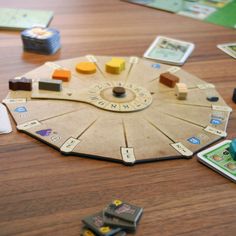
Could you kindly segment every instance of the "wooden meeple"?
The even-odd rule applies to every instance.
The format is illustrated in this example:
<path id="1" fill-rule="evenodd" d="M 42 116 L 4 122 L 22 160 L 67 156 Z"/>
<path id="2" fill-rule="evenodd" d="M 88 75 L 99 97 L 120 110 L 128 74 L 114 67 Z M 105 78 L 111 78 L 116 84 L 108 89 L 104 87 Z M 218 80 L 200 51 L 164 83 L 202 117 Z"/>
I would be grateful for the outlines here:
<path id="1" fill-rule="evenodd" d="M 24 76 L 33 80 L 33 91 L 10 91 L 4 102 L 10 111 L 17 125 L 17 129 L 30 135 L 57 149 L 64 154 L 117 161 L 125 164 L 177 158 L 188 158 L 204 147 L 226 136 L 226 128 L 231 110 L 218 93 L 213 85 L 206 82 L 180 68 L 157 63 L 136 57 L 125 57 L 125 69 L 116 74 L 106 72 L 106 63 L 112 60 L 112 57 L 88 55 L 84 57 L 46 63 L 36 69 L 25 74 Z M 39 90 L 37 82 L 41 79 L 52 79 L 52 75 L 55 69 L 65 69 L 71 71 L 71 79 L 67 82 L 63 82 L 61 91 L 55 91 Z M 171 88 L 159 82 L 160 74 L 168 72 L 180 78 L 180 83 L 186 84 L 188 91 L 187 97 L 184 101 L 177 98 L 175 88 Z M 92 62 L 97 67 L 92 73 L 79 73 L 75 66 L 83 62 Z M 206 98 L 210 96 L 219 97 L 218 101 L 212 102 Z"/>

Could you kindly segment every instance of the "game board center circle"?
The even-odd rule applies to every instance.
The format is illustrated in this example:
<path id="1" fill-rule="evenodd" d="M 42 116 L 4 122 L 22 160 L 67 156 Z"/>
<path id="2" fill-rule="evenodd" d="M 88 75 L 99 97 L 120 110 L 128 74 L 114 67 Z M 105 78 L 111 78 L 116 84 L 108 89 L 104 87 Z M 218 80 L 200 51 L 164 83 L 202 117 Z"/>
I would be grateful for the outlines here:
<path id="1" fill-rule="evenodd" d="M 120 96 L 118 96 L 114 95 L 114 87 L 104 88 L 100 93 L 100 96 L 105 100 L 109 102 L 122 103 L 128 103 L 136 99 L 136 95 L 133 91 L 129 89 L 125 89 L 125 94 Z"/>

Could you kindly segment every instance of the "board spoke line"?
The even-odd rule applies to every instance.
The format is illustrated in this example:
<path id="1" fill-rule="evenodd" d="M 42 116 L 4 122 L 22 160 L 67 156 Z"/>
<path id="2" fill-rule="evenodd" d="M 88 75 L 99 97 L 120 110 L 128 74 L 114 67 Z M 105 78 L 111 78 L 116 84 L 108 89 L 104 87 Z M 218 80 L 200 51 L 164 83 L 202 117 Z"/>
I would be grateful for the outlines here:
<path id="1" fill-rule="evenodd" d="M 98 119 L 99 118 L 96 119 L 90 124 L 78 135 L 76 139 L 78 139 L 87 131 L 93 126 Z"/>
<path id="2" fill-rule="evenodd" d="M 40 122 L 49 120 L 55 118 L 63 116 L 69 114 L 74 113 L 80 110 L 85 109 L 83 108 L 79 109 L 77 109 L 72 111 L 63 113 L 55 116 L 51 116 L 51 117 L 45 119 L 39 120 Z"/>
<path id="3" fill-rule="evenodd" d="M 170 117 L 175 118 L 182 121 L 195 125 L 195 126 L 204 128 L 207 127 L 200 124 L 196 123 L 186 119 L 179 117 L 173 115 L 165 112 L 161 112 L 160 110 L 160 113 L 164 114 Z"/>
<path id="4" fill-rule="evenodd" d="M 146 121 L 153 127 L 160 132 L 172 142 L 175 143 L 176 141 L 169 136 L 162 130 L 156 125 L 152 122 L 149 120 L 145 118 Z"/>
<path id="5" fill-rule="evenodd" d="M 127 133 L 125 126 L 124 119 L 122 119 L 122 124 L 124 137 L 126 148 L 128 148 L 128 144 Z"/>
<path id="6" fill-rule="evenodd" d="M 182 105 L 187 106 L 199 107 L 203 107 L 210 108 L 211 110 L 211 105 L 202 105 L 198 104 L 184 103 L 170 102 L 167 101 L 169 100 L 165 100 L 165 103 L 168 104 Z"/>

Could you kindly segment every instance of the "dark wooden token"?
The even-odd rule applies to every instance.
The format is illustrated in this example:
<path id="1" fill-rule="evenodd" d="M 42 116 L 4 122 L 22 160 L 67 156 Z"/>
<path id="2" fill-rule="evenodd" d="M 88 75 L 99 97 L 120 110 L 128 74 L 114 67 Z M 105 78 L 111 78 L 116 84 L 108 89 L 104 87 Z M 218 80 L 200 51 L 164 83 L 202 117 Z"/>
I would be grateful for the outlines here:
<path id="1" fill-rule="evenodd" d="M 213 102 L 217 102 L 219 99 L 219 97 L 215 96 L 208 96 L 207 99 L 208 101 Z"/>
<path id="2" fill-rule="evenodd" d="M 32 90 L 32 80 L 30 79 L 24 78 L 26 77 L 22 77 L 19 79 L 10 79 L 9 82 L 9 89 L 15 91 L 19 90 L 30 91 Z"/>
<path id="3" fill-rule="evenodd" d="M 124 97 L 126 93 L 126 91 L 124 87 L 114 87 L 112 91 L 114 95 L 114 96 L 119 97 Z"/>
<path id="4" fill-rule="evenodd" d="M 236 102 L 236 87 L 234 90 L 232 99 L 235 104 Z"/>

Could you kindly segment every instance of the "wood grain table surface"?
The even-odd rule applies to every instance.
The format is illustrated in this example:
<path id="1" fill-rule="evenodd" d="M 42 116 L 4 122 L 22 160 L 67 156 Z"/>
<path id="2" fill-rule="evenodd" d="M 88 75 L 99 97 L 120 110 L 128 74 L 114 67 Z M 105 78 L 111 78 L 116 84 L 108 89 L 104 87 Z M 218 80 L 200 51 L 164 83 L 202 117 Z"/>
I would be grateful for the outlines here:
<path id="1" fill-rule="evenodd" d="M 112 200 L 117 198 L 144 207 L 144 213 L 135 236 L 176 235 L 236 235 L 236 185 L 198 162 L 195 155 L 191 160 L 179 160 L 163 161 L 137 165 L 130 167 L 115 163 L 84 158 L 62 156 L 59 152 L 24 134 L 17 132 L 15 127 L 13 133 L 0 136 L 0 235 L 8 236 L 12 235 L 29 236 L 41 235 L 45 236 L 60 235 L 66 236 L 79 235 L 82 227 L 81 219 L 86 216 L 99 211 Z M 130 4 L 116 0 L 42 0 L 38 1 L 22 0 L 0 0 L 0 7 L 28 8 L 33 9 L 54 10 L 54 18 L 50 25 L 60 30 L 62 47 L 59 52 L 51 56 L 28 53 L 23 51 L 19 32 L 4 30 L 0 30 L 0 100 L 7 95 L 9 79 L 27 72 L 48 61 L 78 57 L 88 54 L 101 55 L 141 56 L 157 35 L 163 35 L 196 43 L 196 48 L 183 67 L 184 69 L 206 81 L 215 84 L 217 89 L 225 100 L 233 109 L 227 129 L 229 139 L 236 137 L 236 105 L 231 101 L 233 90 L 236 86 L 236 61 L 215 47 L 218 43 L 236 42 L 236 31 L 234 30 L 161 11 Z"/>

